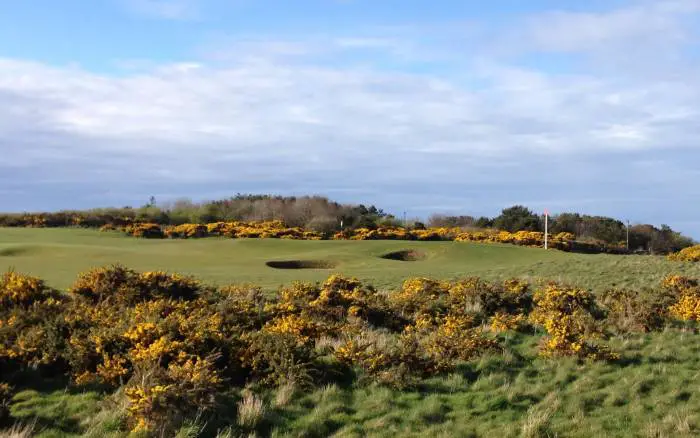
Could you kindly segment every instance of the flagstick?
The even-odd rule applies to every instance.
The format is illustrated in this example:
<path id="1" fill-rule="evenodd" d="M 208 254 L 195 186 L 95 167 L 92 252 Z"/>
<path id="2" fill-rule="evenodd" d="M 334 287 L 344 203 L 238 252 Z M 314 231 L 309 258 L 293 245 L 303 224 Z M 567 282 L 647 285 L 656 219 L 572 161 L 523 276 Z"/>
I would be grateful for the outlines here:
<path id="1" fill-rule="evenodd" d="M 545 210 L 545 234 L 544 247 L 546 251 L 548 248 L 548 212 L 549 211 Z"/>

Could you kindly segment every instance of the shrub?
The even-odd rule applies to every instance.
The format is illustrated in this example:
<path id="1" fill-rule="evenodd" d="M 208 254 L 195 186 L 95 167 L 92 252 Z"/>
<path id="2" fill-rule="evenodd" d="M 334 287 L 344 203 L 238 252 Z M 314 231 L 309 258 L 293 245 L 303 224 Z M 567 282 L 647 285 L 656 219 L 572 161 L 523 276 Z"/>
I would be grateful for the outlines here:
<path id="1" fill-rule="evenodd" d="M 44 301 L 48 299 L 59 299 L 60 297 L 56 291 L 46 286 L 44 282 L 37 278 L 20 274 L 13 271 L 7 271 L 0 279 L 0 308 L 20 307 L 26 308 L 35 303 Z"/>
<path id="2" fill-rule="evenodd" d="M 134 237 L 143 238 L 164 238 L 165 235 L 160 225 L 152 223 L 136 223 L 138 224 L 127 225 L 124 229 L 125 233 Z"/>
<path id="3" fill-rule="evenodd" d="M 449 294 L 451 309 L 456 312 L 470 312 L 479 313 L 484 320 L 498 312 L 517 314 L 522 312 L 528 313 L 532 304 L 532 296 L 528 283 L 517 279 L 506 280 L 501 284 L 491 284 L 474 277 L 456 281 L 449 287 Z"/>
<path id="4" fill-rule="evenodd" d="M 526 316 L 522 314 L 513 315 L 505 313 L 498 312 L 491 317 L 489 324 L 490 329 L 495 332 L 502 332 L 514 330 L 516 331 L 523 330 L 526 325 Z"/>
<path id="5" fill-rule="evenodd" d="M 14 361 L 16 367 L 50 365 L 55 372 L 62 368 L 61 354 L 65 341 L 62 316 L 66 303 L 65 298 L 58 292 L 46 286 L 42 280 L 10 271 L 0 277 L 0 366 L 4 360 Z"/>
<path id="6" fill-rule="evenodd" d="M 201 286 L 194 278 L 157 271 L 153 272 L 138 273 L 120 265 L 112 265 L 112 266 L 94 269 L 84 274 L 80 275 L 74 285 L 70 288 L 70 292 L 89 299 L 95 303 L 104 300 L 113 301 L 122 305 L 132 305 L 145 300 L 161 298 L 192 299 L 199 295 L 202 290 Z"/>
<path id="7" fill-rule="evenodd" d="M 241 356 L 242 366 L 249 371 L 252 377 L 267 385 L 282 385 L 288 383 L 293 383 L 299 386 L 309 386 L 313 381 L 313 365 L 316 358 L 316 352 L 306 343 L 300 343 L 295 335 L 288 333 L 279 333 L 262 331 L 245 334 L 244 339 L 246 347 Z"/>
<path id="8" fill-rule="evenodd" d="M 544 327 L 548 334 L 541 347 L 541 353 L 545 356 L 576 356 L 581 358 L 600 359 L 617 359 L 617 355 L 611 352 L 605 347 L 594 344 L 592 340 L 599 338 L 602 333 L 596 318 L 600 318 L 600 312 L 596 305 L 593 294 L 583 290 L 551 283 L 539 290 L 534 295 L 535 308 L 530 317 L 531 321 Z"/>
<path id="9" fill-rule="evenodd" d="M 471 278 L 448 282 L 424 278 L 407 279 L 400 289 L 386 295 L 357 279 L 334 275 L 319 284 L 297 282 L 282 288 L 277 298 L 268 297 L 254 285 L 234 285 L 213 289 L 190 278 L 161 272 L 139 273 L 118 265 L 97 269 L 80 275 L 66 297 L 47 287 L 41 280 L 10 272 L 0 279 L 0 371 L 38 368 L 42 373 L 70 375 L 79 385 L 94 382 L 114 388 L 125 384 L 125 399 L 129 404 L 129 427 L 156 435 L 171 436 L 180 425 L 200 411 L 212 411 L 224 383 L 239 387 L 245 385 L 302 387 L 348 379 L 398 388 L 413 387 L 423 378 L 444 373 L 487 352 L 503 349 L 492 332 L 524 329 L 529 322 L 543 327 L 547 334 L 540 345 L 542 355 L 612 360 L 618 356 L 597 342 L 604 337 L 604 316 L 608 326 L 621 333 L 659 329 L 670 318 L 697 322 L 700 297 L 699 281 L 681 276 L 667 276 L 660 291 L 609 290 L 600 299 L 607 312 L 603 312 L 591 292 L 550 282 L 532 294 L 528 283 L 516 278 L 497 283 Z"/>
<path id="10" fill-rule="evenodd" d="M 607 318 L 608 324 L 613 327 L 620 333 L 626 333 L 638 331 L 647 332 L 662 328 L 669 318 L 668 308 L 673 300 L 673 295 L 659 291 L 638 291 L 626 289 L 612 289 L 604 292 L 601 298 L 601 303 L 608 309 Z"/>
<path id="11" fill-rule="evenodd" d="M 129 401 L 128 414 L 133 432 L 146 431 L 161 436 L 170 436 L 180 426 L 187 417 L 192 417 L 199 412 L 205 412 L 215 407 L 215 396 L 219 389 L 222 381 L 214 367 L 214 359 L 208 358 L 192 357 L 182 353 L 176 362 L 171 363 L 165 370 L 158 366 L 140 370 L 126 387 L 125 393 Z"/>
<path id="12" fill-rule="evenodd" d="M 389 297 L 390 303 L 404 314 L 412 314 L 418 312 L 422 313 L 427 312 L 434 312 L 441 308 L 445 307 L 444 299 L 448 294 L 450 287 L 449 283 L 439 281 L 427 278 L 411 278 L 403 282 L 401 289 L 393 293 Z"/>
<path id="13" fill-rule="evenodd" d="M 685 248 L 676 253 L 673 253 L 668 256 L 669 260 L 677 261 L 700 262 L 700 245 L 694 246 Z"/>
<path id="14" fill-rule="evenodd" d="M 664 279 L 663 283 L 664 287 L 672 292 L 675 296 L 676 300 L 669 308 L 671 315 L 683 321 L 700 321 L 700 281 L 679 276 L 669 276 Z"/>
<path id="15" fill-rule="evenodd" d="M 113 300 L 122 301 L 124 296 L 132 295 L 138 274 L 135 272 L 121 265 L 112 265 L 106 267 L 96 268 L 84 273 L 80 274 L 69 291 L 73 293 L 89 299 L 94 302 L 98 302 L 104 300 Z"/>
<path id="16" fill-rule="evenodd" d="M 379 384 L 399 389 L 411 387 L 422 377 L 438 372 L 437 366 L 417 341 L 415 336 L 391 336 L 367 332 L 360 335 L 356 335 L 335 348 L 334 355 L 337 360 L 348 367 L 361 370 L 360 380 L 379 383 Z"/>
<path id="17" fill-rule="evenodd" d="M 417 341 L 425 350 L 427 354 L 435 363 L 438 370 L 450 370 L 456 361 L 467 361 L 479 356 L 488 351 L 499 348 L 497 342 L 484 336 L 480 328 L 474 327 L 475 321 L 471 316 L 449 314 L 443 317 L 425 317 L 417 319 L 415 324 L 407 327 L 405 333 L 409 335 L 418 335 Z"/>
<path id="18" fill-rule="evenodd" d="M 172 238 L 201 238 L 209 236 L 209 228 L 207 225 L 197 224 L 184 224 L 170 227 L 167 227 L 163 230 L 165 237 Z"/>

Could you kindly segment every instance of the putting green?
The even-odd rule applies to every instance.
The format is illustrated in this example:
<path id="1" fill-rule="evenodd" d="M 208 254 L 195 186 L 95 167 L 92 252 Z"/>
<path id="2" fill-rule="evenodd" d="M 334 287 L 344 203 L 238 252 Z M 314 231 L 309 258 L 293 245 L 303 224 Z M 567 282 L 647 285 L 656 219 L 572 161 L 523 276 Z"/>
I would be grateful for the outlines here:
<path id="1" fill-rule="evenodd" d="M 442 279 L 476 275 L 491 279 L 511 277 L 544 278 L 571 282 L 585 287 L 600 289 L 611 286 L 644 286 L 657 284 L 664 275 L 675 272 L 700 277 L 700 264 L 670 262 L 661 257 L 639 256 L 584 255 L 507 245 L 454 242 L 358 241 L 300 241 L 269 239 L 236 239 L 214 238 L 183 240 L 151 240 L 131 238 L 117 233 L 102 233 L 96 230 L 76 229 L 20 229 L 0 228 L 0 270 L 11 269 L 41 277 L 54 287 L 67 288 L 79 273 L 97 266 L 120 263 L 137 270 L 163 270 L 193 275 L 205 281 L 218 285 L 235 282 L 252 282 L 270 290 L 294 280 L 321 281 L 333 273 L 355 276 L 381 287 L 394 287 L 409 276 L 426 276 Z M 268 266 L 269 261 L 296 262 L 322 262 L 318 269 L 307 265 L 305 269 L 281 269 Z M 421 254 L 410 261 L 383 256 L 406 253 Z"/>

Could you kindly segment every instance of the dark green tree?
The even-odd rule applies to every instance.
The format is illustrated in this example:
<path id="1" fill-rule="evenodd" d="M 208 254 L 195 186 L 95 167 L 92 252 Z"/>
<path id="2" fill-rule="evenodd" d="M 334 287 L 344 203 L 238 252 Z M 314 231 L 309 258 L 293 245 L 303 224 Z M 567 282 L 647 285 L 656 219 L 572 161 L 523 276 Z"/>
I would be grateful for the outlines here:
<path id="1" fill-rule="evenodd" d="M 524 206 L 516 205 L 502 210 L 501 215 L 494 219 L 493 224 L 495 228 L 511 232 L 524 231 L 541 231 L 541 222 L 539 217 L 530 210 Z"/>

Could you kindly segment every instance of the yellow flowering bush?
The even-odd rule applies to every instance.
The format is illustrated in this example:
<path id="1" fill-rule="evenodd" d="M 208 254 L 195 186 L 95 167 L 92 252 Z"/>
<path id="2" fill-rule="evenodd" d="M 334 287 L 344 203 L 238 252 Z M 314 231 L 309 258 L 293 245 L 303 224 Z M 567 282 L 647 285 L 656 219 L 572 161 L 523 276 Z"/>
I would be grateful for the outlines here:
<path id="1" fill-rule="evenodd" d="M 251 377 L 263 383 L 278 386 L 288 383 L 292 383 L 298 386 L 307 386 L 312 384 L 313 380 L 314 364 L 318 355 L 309 343 L 300 343 L 298 338 L 295 334 L 284 332 L 273 332 L 266 330 L 244 333 L 243 338 L 245 347 L 241 354 L 242 369 L 250 373 Z"/>
<path id="2" fill-rule="evenodd" d="M 13 271 L 8 271 L 0 279 L 0 307 L 20 306 L 24 307 L 29 306 L 36 302 L 40 302 L 50 298 L 54 299 L 58 298 L 57 293 L 45 285 L 43 281 L 37 278 L 20 274 Z"/>
<path id="3" fill-rule="evenodd" d="M 669 260 L 677 261 L 700 262 L 700 245 L 696 245 L 694 246 L 685 248 L 676 253 L 668 255 Z"/>
<path id="4" fill-rule="evenodd" d="M 242 284 L 211 288 L 189 277 L 161 272 L 139 272 L 117 265 L 92 270 L 79 276 L 66 295 L 49 288 L 41 280 L 9 271 L 0 280 L 0 371 L 34 368 L 49 375 L 69 375 L 76 384 L 98 383 L 113 388 L 124 386 L 129 405 L 129 427 L 156 435 L 171 436 L 176 427 L 200 409 L 208 410 L 224 387 L 239 388 L 249 384 L 310 386 L 352 376 L 359 382 L 372 382 L 399 388 L 409 387 L 425 377 L 443 373 L 487 352 L 502 349 L 500 332 L 524 329 L 529 323 L 541 327 L 547 333 L 541 344 L 541 355 L 612 360 L 618 356 L 599 343 L 607 330 L 621 332 L 658 330 L 670 319 L 698 322 L 700 291 L 698 280 L 672 275 L 663 281 L 661 290 L 647 291 L 609 290 L 597 298 L 591 292 L 550 282 L 533 293 L 529 284 L 518 278 L 492 283 L 473 277 L 448 282 L 422 277 L 407 279 L 396 291 L 384 293 L 355 278 L 333 275 L 321 283 L 295 282 L 281 288 L 276 296 L 266 295 L 258 286 Z M 225 225 L 214 227 L 220 233 Z"/>
<path id="5" fill-rule="evenodd" d="M 476 277 L 472 277 L 456 281 L 451 284 L 449 290 L 449 302 L 453 312 L 479 313 L 484 320 L 497 312 L 514 313 L 529 312 L 532 302 L 532 295 L 530 291 L 529 284 L 518 279 L 507 279 L 502 284 L 488 283 Z"/>
<path id="6" fill-rule="evenodd" d="M 124 232 L 129 235 L 139 238 L 161 238 L 166 237 L 161 226 L 157 224 L 149 223 L 137 223 L 135 224 L 131 224 L 124 227 Z"/>
<path id="7" fill-rule="evenodd" d="M 209 236 L 209 229 L 207 225 L 197 224 L 181 224 L 183 225 L 171 226 L 165 227 L 163 231 L 165 237 L 172 238 L 201 238 Z"/>
<path id="8" fill-rule="evenodd" d="M 424 315 L 416 319 L 416 324 L 407 326 L 404 332 L 404 336 L 415 337 L 418 343 L 435 364 L 436 369 L 443 370 L 451 369 L 457 361 L 467 361 L 488 351 L 497 349 L 499 345 L 497 341 L 484 336 L 481 328 L 475 326 L 475 319 L 469 315 L 451 314 L 433 317 Z"/>
<path id="9" fill-rule="evenodd" d="M 209 357 L 204 358 L 182 354 L 165 368 L 143 368 L 128 384 L 124 391 L 129 403 L 128 411 L 131 428 L 135 432 L 147 432 L 156 436 L 172 436 L 185 418 L 190 417 L 199 412 L 204 412 L 215 405 L 215 397 L 223 382 L 214 365 L 215 358 Z"/>
<path id="10" fill-rule="evenodd" d="M 444 306 L 442 299 L 447 296 L 450 289 L 449 283 L 427 278 L 420 277 L 405 280 L 399 290 L 392 293 L 389 297 L 389 301 L 393 307 L 405 314 L 410 314 L 416 312 L 424 312 Z"/>
<path id="11" fill-rule="evenodd" d="M 497 332 L 515 331 L 520 330 L 526 325 L 526 318 L 524 314 L 519 314 L 513 315 L 501 312 L 497 312 L 489 319 L 489 326 L 492 331 Z"/>
<path id="12" fill-rule="evenodd" d="M 263 330 L 269 333 L 273 333 L 288 334 L 294 336 L 300 344 L 305 344 L 318 337 L 320 330 L 319 324 L 309 319 L 299 315 L 292 314 L 275 318 L 270 321 L 264 326 Z"/>
<path id="13" fill-rule="evenodd" d="M 66 305 L 66 300 L 59 292 L 50 288 L 40 279 L 10 271 L 0 277 L 0 367 L 4 361 L 24 363 L 34 366 L 51 365 L 58 369 L 62 368 L 60 353 L 64 347 L 63 327 L 61 315 Z"/>
<path id="14" fill-rule="evenodd" d="M 665 288 L 669 290 L 674 294 L 675 302 L 668 307 L 671 315 L 676 318 L 683 321 L 700 321 L 700 282 L 697 280 L 675 275 L 670 275 L 665 278 L 663 282 Z"/>
<path id="15" fill-rule="evenodd" d="M 96 302 L 104 300 L 113 301 L 122 305 L 136 303 L 141 301 L 163 297 L 168 298 L 175 298 L 192 299 L 202 292 L 202 285 L 193 278 L 159 271 L 139 273 L 119 265 L 114 265 L 106 267 L 97 268 L 80 275 L 69 291 L 74 294 L 82 296 Z"/>
<path id="16" fill-rule="evenodd" d="M 361 370 L 360 380 L 366 380 L 401 389 L 413 386 L 422 377 L 445 371 L 446 369 L 440 367 L 420 344 L 417 337 L 413 334 L 404 334 L 397 336 L 379 336 L 370 332 L 357 334 L 335 348 L 334 357 L 339 361 L 349 367 Z"/>
<path id="17" fill-rule="evenodd" d="M 601 337 L 602 331 L 596 320 L 599 312 L 596 306 L 595 299 L 592 293 L 580 289 L 568 287 L 554 283 L 550 283 L 535 293 L 534 298 L 535 307 L 529 318 L 534 323 L 544 327 L 548 335 L 541 346 L 541 354 L 545 356 L 577 356 L 582 358 L 614 360 L 618 357 L 615 353 L 611 353 L 607 348 L 591 342 Z"/>

